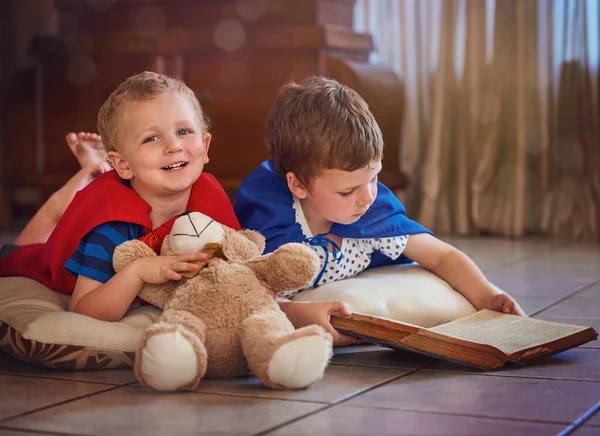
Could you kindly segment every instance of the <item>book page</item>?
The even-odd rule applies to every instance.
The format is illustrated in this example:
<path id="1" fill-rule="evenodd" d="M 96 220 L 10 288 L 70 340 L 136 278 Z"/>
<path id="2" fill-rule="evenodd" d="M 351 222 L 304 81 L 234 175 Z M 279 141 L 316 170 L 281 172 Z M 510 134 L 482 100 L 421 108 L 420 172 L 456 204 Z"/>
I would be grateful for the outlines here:
<path id="1" fill-rule="evenodd" d="M 475 342 L 494 346 L 509 355 L 515 352 L 542 345 L 583 330 L 588 327 L 563 324 L 506 314 L 488 310 L 482 310 L 472 315 L 428 329 L 435 332 Z"/>

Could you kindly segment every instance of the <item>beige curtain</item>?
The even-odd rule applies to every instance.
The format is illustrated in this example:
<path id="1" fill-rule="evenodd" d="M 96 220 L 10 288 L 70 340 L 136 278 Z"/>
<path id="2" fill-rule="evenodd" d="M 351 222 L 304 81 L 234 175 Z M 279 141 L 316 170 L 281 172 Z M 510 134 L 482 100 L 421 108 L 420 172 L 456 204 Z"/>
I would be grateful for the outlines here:
<path id="1" fill-rule="evenodd" d="M 512 236 L 543 233 L 571 239 L 599 240 L 600 218 L 600 151 L 598 97 L 598 30 L 600 8 L 588 0 L 402 0 L 380 2 L 360 0 L 357 4 L 359 30 L 377 29 L 375 36 L 380 52 L 375 60 L 392 66 L 406 83 L 409 92 L 401 148 L 404 166 L 412 178 L 412 184 L 403 197 L 410 215 L 437 232 L 465 234 L 484 232 Z M 378 9 L 392 6 L 392 13 L 377 20 Z"/>

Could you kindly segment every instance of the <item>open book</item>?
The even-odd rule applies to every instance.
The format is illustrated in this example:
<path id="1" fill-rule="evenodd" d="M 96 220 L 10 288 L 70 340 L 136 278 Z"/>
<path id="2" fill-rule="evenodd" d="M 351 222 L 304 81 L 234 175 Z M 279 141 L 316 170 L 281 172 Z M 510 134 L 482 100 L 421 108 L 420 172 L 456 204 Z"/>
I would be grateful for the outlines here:
<path id="1" fill-rule="evenodd" d="M 596 339 L 598 335 L 594 328 L 553 322 L 518 316 L 487 310 L 482 310 L 468 316 L 431 328 L 426 328 L 378 317 L 355 313 L 347 317 L 332 313 L 331 323 L 338 331 L 392 348 L 411 351 L 475 367 L 482 370 L 489 370 L 497 368 L 508 362 L 521 363 L 537 358 L 557 353 Z"/>

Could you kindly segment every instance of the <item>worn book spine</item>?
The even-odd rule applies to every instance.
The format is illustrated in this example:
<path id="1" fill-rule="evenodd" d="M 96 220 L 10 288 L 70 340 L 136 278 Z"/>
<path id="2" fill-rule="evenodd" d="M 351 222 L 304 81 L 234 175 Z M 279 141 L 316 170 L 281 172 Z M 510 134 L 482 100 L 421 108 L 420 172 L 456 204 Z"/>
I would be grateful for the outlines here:
<path id="1" fill-rule="evenodd" d="M 474 367 L 481 370 L 492 370 L 505 364 L 508 360 L 508 356 L 499 349 L 489 345 L 477 343 L 445 335 L 412 325 L 390 321 L 376 317 L 372 317 L 365 315 L 351 315 L 347 317 L 333 314 L 331 318 L 331 324 L 337 330 L 350 335 L 356 336 L 375 343 L 396 349 L 400 349 L 423 354 Z"/>

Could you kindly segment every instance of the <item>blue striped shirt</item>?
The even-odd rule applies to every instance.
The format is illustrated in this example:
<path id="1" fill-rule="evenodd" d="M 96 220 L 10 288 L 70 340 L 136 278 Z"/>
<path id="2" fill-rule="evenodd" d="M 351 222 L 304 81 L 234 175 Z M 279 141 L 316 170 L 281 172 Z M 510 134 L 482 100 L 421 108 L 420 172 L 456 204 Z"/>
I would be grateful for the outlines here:
<path id="1" fill-rule="evenodd" d="M 113 267 L 112 262 L 113 253 L 116 247 L 122 243 L 129 240 L 137 239 L 145 234 L 143 227 L 139 225 L 125 222 L 115 221 L 102 224 L 96 227 L 84 236 L 75 252 L 65 264 L 65 268 L 76 277 L 80 275 L 86 277 L 105 283 L 116 273 Z"/>

